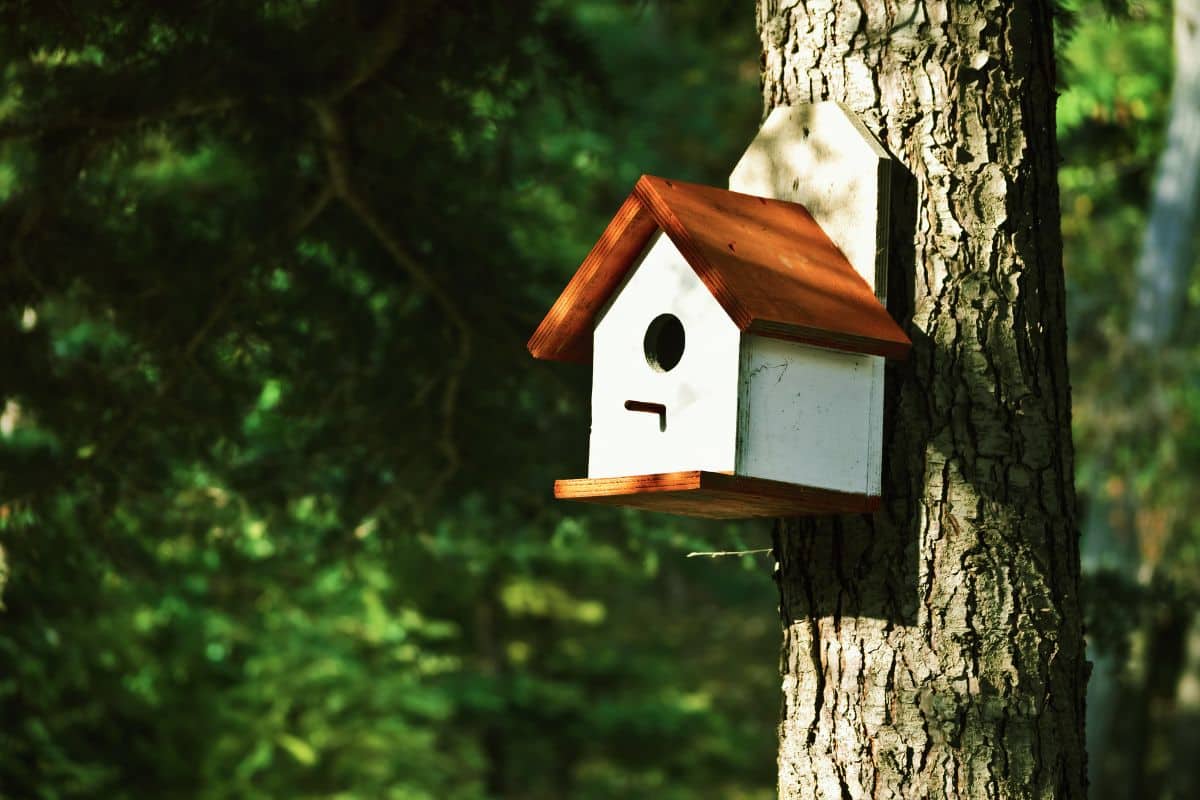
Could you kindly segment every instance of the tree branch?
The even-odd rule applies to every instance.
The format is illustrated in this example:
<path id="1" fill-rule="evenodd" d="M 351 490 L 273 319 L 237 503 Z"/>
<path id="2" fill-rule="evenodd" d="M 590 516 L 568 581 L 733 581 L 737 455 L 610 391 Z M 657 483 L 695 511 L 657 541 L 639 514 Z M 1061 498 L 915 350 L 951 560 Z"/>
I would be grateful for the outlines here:
<path id="1" fill-rule="evenodd" d="M 366 195 L 357 188 L 351 173 L 345 127 L 340 117 L 329 103 L 321 101 L 309 101 L 320 129 L 331 184 L 336 195 L 371 233 L 400 269 L 432 298 L 456 331 L 458 343 L 446 374 L 441 403 L 442 426 L 439 447 L 446 464 L 426 494 L 433 496 L 448 482 L 460 465 L 460 457 L 455 440 L 454 423 L 460 383 L 471 355 L 472 333 L 468 320 L 450 295 L 408 250 L 375 209 Z"/>
<path id="2" fill-rule="evenodd" d="M 188 97 L 176 98 L 165 103 L 113 113 L 105 109 L 81 110 L 76 106 L 65 109 L 61 115 L 38 112 L 25 116 L 18 114 L 11 119 L 0 121 L 0 141 L 34 138 L 61 132 L 90 130 L 115 132 L 138 127 L 145 124 L 227 111 L 244 103 L 249 98 L 238 96 L 237 91 L 205 97 Z M 395 2 L 357 49 L 358 55 L 347 74 L 333 81 L 332 88 L 322 95 L 332 101 L 340 100 L 368 81 L 380 71 L 411 35 L 416 24 L 430 14 L 437 6 L 433 0 L 401 0 Z M 113 83 L 135 83 L 144 76 L 111 74 Z M 315 86 L 308 91 L 322 92 Z"/>
<path id="3" fill-rule="evenodd" d="M 391 57 L 400 47 L 412 31 L 414 24 L 433 10 L 436 4 L 431 0 L 400 0 L 393 4 L 390 10 L 377 25 L 375 30 L 361 50 L 361 55 L 353 71 L 334 88 L 327 99 L 334 101 L 341 99 L 369 80 L 383 68 Z"/>

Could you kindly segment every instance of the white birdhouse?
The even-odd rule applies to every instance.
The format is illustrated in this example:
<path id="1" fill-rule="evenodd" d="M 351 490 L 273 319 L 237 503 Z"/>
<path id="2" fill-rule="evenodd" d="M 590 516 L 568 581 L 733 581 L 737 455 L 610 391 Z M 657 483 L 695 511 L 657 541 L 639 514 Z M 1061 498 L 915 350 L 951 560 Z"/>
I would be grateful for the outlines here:
<path id="1" fill-rule="evenodd" d="M 748 194 L 643 175 L 530 340 L 529 349 L 536 358 L 592 362 L 592 420 L 587 478 L 556 481 L 555 496 L 707 517 L 739 517 L 874 511 L 880 502 L 884 358 L 905 359 L 912 343 L 885 310 L 887 158 L 869 133 L 841 107 L 832 103 L 775 110 L 735 170 L 730 184 Z"/>

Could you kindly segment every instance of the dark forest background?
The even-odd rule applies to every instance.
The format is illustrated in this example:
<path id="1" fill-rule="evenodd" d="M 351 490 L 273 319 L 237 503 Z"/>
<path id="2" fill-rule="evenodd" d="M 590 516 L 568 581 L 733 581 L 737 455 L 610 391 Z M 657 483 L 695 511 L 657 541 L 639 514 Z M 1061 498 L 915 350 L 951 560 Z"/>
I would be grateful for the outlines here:
<path id="1" fill-rule="evenodd" d="M 0 601 L 0 798 L 773 798 L 779 624 L 769 555 L 687 558 L 689 552 L 767 548 L 767 523 L 725 525 L 552 502 L 551 481 L 585 472 L 588 369 L 532 361 L 523 343 L 641 172 L 720 185 L 762 116 L 752 2 L 374 2 L 367 0 L 120 2 L 0 1 Z M 1171 6 L 1163 0 L 1119 4 L 1077 0 L 1061 8 L 1059 125 L 1079 484 L 1084 506 L 1089 628 L 1096 667 L 1091 753 L 1102 797 L 1189 797 L 1200 791 L 1200 628 L 1196 623 L 1200 544 L 1200 325 L 1188 314 L 1152 349 L 1127 335 L 1172 86 Z M 1180 304 L 1200 302 L 1200 279 L 1189 272 Z"/>

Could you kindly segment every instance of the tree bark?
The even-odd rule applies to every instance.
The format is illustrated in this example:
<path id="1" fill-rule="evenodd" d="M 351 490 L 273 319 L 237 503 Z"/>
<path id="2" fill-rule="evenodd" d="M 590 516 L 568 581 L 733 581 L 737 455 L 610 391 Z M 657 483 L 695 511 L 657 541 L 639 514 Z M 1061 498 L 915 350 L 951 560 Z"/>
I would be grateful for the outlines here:
<path id="1" fill-rule="evenodd" d="M 883 508 L 877 515 L 781 520 L 774 536 L 784 640 L 782 652 L 783 697 L 779 763 L 779 798 L 1084 798 L 1084 693 L 1086 674 L 1078 594 L 1079 556 L 1074 491 L 1057 184 L 1051 3 L 1030 0 L 908 3 L 890 0 L 758 0 L 766 107 L 836 99 L 857 113 L 902 166 L 893 190 L 889 296 L 915 343 L 911 359 L 889 376 Z"/>

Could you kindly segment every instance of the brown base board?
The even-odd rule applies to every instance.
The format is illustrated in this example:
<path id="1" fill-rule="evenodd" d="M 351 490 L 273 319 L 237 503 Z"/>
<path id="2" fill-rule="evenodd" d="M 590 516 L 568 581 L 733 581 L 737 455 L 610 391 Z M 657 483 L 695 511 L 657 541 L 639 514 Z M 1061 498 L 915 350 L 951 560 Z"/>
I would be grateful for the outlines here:
<path id="1" fill-rule="evenodd" d="M 556 498 L 628 507 L 696 517 L 729 519 L 738 518 L 873 512 L 879 508 L 880 497 L 807 487 L 783 482 L 703 471 L 688 471 L 607 478 L 557 480 L 554 485 Z"/>

